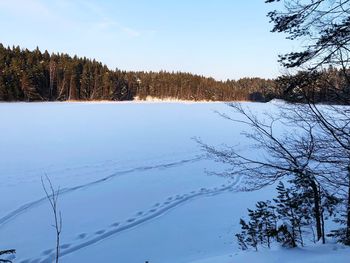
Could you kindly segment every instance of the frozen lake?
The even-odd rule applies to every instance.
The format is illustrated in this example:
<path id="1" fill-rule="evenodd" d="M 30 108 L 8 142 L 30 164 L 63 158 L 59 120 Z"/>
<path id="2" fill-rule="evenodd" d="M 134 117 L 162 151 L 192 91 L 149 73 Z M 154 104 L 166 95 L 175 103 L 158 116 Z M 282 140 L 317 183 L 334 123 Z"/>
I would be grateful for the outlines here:
<path id="1" fill-rule="evenodd" d="M 2 196 L 0 206 L 0 249 L 17 248 L 17 262 L 51 262 L 55 244 L 55 232 L 51 226 L 53 218 L 40 181 L 45 174 L 50 177 L 55 187 L 63 189 L 59 199 L 59 204 L 63 219 L 63 227 L 61 247 L 62 262 L 115 262 L 142 263 L 148 260 L 153 263 L 173 263 L 189 262 L 199 259 L 237 252 L 234 234 L 239 231 L 239 220 L 254 203 L 271 195 L 268 188 L 253 194 L 237 192 L 239 178 L 230 179 L 207 175 L 206 171 L 220 171 L 225 167 L 206 158 L 193 138 L 199 137 L 208 144 L 217 145 L 221 143 L 233 144 L 244 149 L 247 143 L 243 138 L 241 125 L 221 118 L 216 112 L 230 112 L 229 106 L 220 103 L 0 103 L 0 110 L 0 191 Z M 273 104 L 246 103 L 259 112 L 277 107 Z"/>

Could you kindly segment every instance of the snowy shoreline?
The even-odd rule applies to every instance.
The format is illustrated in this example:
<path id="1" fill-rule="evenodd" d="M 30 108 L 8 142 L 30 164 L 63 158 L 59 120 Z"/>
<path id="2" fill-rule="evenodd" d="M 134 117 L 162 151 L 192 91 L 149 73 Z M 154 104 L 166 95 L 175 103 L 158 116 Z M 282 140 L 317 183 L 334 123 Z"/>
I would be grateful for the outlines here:
<path id="1" fill-rule="evenodd" d="M 114 101 L 112 100 L 76 100 L 54 101 L 29 101 L 31 102 L 23 101 L 0 101 L 0 103 L 27 103 L 31 104 L 32 103 L 69 103 L 76 104 L 74 103 L 85 104 L 154 104 L 176 103 L 181 104 L 216 104 L 231 103 L 235 102 L 239 103 L 246 102 L 253 102 L 247 100 L 225 101 L 219 101 L 197 100 L 183 100 L 172 98 L 168 98 L 162 99 L 148 96 L 144 99 L 140 99 L 137 97 L 133 100 Z M 271 100 L 276 102 L 277 100 Z"/>
<path id="2" fill-rule="evenodd" d="M 196 100 L 180 100 L 171 98 L 165 99 L 161 99 L 149 97 L 144 100 L 137 99 L 131 100 L 116 101 L 110 100 L 76 100 L 54 101 L 29 101 L 31 102 L 25 101 L 0 101 L 0 104 L 37 104 L 41 103 L 48 104 L 215 104 L 238 103 L 260 103 L 264 104 L 268 103 L 275 104 L 282 104 L 289 103 L 281 99 L 273 99 L 267 102 L 251 101 L 246 100 L 224 101 L 218 101 Z"/>
<path id="3" fill-rule="evenodd" d="M 10 101 L 12 102 L 2 101 L 0 103 L 3 104 L 22 104 L 20 103 L 27 104 L 36 104 L 40 103 L 55 104 L 55 103 L 60 104 L 166 104 L 170 103 L 179 104 L 218 104 L 229 103 L 231 102 L 221 101 L 201 101 L 179 100 L 152 100 L 154 101 L 146 100 L 136 100 L 118 101 L 100 100 L 86 101 L 72 100 L 69 100 L 65 101 L 35 101 L 31 102 L 21 101 Z M 233 101 L 236 102 L 246 102 L 244 101 Z"/>

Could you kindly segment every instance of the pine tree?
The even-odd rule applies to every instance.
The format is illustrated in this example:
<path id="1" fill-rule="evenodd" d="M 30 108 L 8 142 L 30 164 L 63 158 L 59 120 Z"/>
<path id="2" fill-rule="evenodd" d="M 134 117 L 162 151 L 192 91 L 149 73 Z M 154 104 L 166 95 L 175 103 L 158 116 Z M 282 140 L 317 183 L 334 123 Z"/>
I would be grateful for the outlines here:
<path id="1" fill-rule="evenodd" d="M 249 222 L 245 222 L 242 218 L 240 222 L 242 232 L 236 235 L 240 248 L 244 250 L 248 249 L 248 247 L 252 247 L 257 251 L 259 243 L 262 247 L 266 245 L 269 249 L 272 241 L 276 236 L 277 232 L 276 230 L 277 218 L 275 214 L 275 208 L 270 201 L 261 201 L 256 204 L 256 210 L 248 209 Z"/>
<path id="2" fill-rule="evenodd" d="M 259 222 L 259 231 L 258 229 L 260 241 L 261 245 L 266 244 L 270 249 L 272 239 L 276 236 L 277 231 L 276 233 L 277 218 L 275 214 L 275 208 L 271 203 L 270 201 L 259 201 L 256 205 L 255 215 L 257 218 Z"/>
<path id="3" fill-rule="evenodd" d="M 244 249 L 244 250 L 249 248 L 247 247 L 253 247 L 257 252 L 258 248 L 257 223 L 254 219 L 249 221 L 247 224 L 243 219 L 240 219 L 241 231 L 242 229 L 241 234 L 237 234 L 236 236 L 238 239 L 240 247 Z"/>
<path id="4" fill-rule="evenodd" d="M 278 226 L 279 239 L 283 241 L 284 245 L 292 247 L 296 247 L 298 242 L 302 236 L 299 230 L 300 230 L 300 219 L 298 211 L 297 212 L 299 203 L 296 197 L 291 195 L 291 189 L 286 188 L 282 182 L 279 183 L 276 189 L 278 192 L 277 198 L 274 200 L 276 204 L 278 216 L 279 220 L 283 223 Z"/>

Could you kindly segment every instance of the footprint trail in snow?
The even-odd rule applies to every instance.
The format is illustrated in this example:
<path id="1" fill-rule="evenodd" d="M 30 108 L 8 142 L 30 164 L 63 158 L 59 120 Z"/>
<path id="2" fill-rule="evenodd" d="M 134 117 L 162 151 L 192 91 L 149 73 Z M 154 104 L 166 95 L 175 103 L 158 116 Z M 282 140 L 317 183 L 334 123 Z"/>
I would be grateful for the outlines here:
<path id="1" fill-rule="evenodd" d="M 240 179 L 238 176 L 234 181 L 227 184 L 224 184 L 219 187 L 209 188 L 201 188 L 196 191 L 192 191 L 187 194 L 180 194 L 166 198 L 165 201 L 157 203 L 150 208 L 136 213 L 134 217 L 129 218 L 122 222 L 113 222 L 105 229 L 101 229 L 90 233 L 82 233 L 78 234 L 73 242 L 61 245 L 61 257 L 71 254 L 83 248 L 85 248 L 112 236 L 123 232 L 124 231 L 134 228 L 144 223 L 161 216 L 173 209 L 189 201 L 202 197 L 208 197 L 224 193 L 230 191 L 235 191 L 235 187 L 239 185 Z M 35 262 L 42 263 L 50 263 L 55 258 L 54 249 L 48 249 L 41 252 L 41 257 L 23 260 L 18 262 L 23 263 Z"/>

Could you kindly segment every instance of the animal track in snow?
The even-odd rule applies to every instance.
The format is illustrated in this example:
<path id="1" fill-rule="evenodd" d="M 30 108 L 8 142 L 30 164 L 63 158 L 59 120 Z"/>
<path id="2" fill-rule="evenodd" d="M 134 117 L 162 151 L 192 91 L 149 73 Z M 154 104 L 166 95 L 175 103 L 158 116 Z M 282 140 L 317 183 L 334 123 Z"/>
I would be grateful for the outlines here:
<path id="1" fill-rule="evenodd" d="M 53 249 L 49 249 L 44 251 L 43 250 L 42 255 L 46 255 L 46 256 L 51 254 L 54 250 Z"/>
<path id="2" fill-rule="evenodd" d="M 64 244 L 59 247 L 62 249 L 66 249 L 70 247 L 72 245 L 70 244 Z"/>
<path id="3" fill-rule="evenodd" d="M 186 164 L 187 163 L 193 163 L 204 159 L 204 156 L 195 156 L 197 157 L 166 163 L 147 166 L 143 166 L 115 172 L 103 178 L 84 184 L 72 187 L 64 188 L 60 190 L 60 197 L 68 193 L 82 189 L 88 188 L 95 185 L 99 184 L 104 183 L 109 180 L 116 177 L 134 172 L 142 171 L 146 171 L 156 169 L 165 168 L 169 168 Z M 24 204 L 6 215 L 0 218 L 0 228 L 5 224 L 12 221 L 13 219 L 22 214 L 29 211 L 33 208 L 47 201 L 46 196 L 37 200 Z"/>
<path id="4" fill-rule="evenodd" d="M 226 192 L 235 190 L 235 186 L 239 184 L 240 179 L 238 176 L 233 182 L 220 188 L 216 187 L 211 189 L 203 188 L 193 193 L 187 194 L 181 195 L 183 196 L 178 195 L 181 199 L 172 198 L 172 201 L 165 201 L 161 207 L 159 202 L 157 205 L 158 209 L 152 208 L 154 209 L 147 210 L 150 212 L 144 213 L 137 218 L 133 218 L 127 219 L 125 223 L 121 224 L 117 223 L 110 224 L 114 228 L 105 229 L 104 232 L 98 235 L 92 236 L 83 241 L 77 242 L 70 247 L 61 251 L 61 257 L 64 257 L 66 255 L 71 254 L 81 249 L 92 245 L 111 236 L 112 236 L 140 225 L 164 214 L 170 210 L 186 202 L 199 197 L 211 196 Z M 42 258 L 37 262 L 44 263 L 50 263 L 53 259 L 54 255 L 50 254 L 46 258 Z M 24 263 L 33 262 L 31 260 L 20 263 Z"/>
<path id="5" fill-rule="evenodd" d="M 83 239 L 88 235 L 85 233 L 80 234 L 78 235 L 78 239 Z"/>

